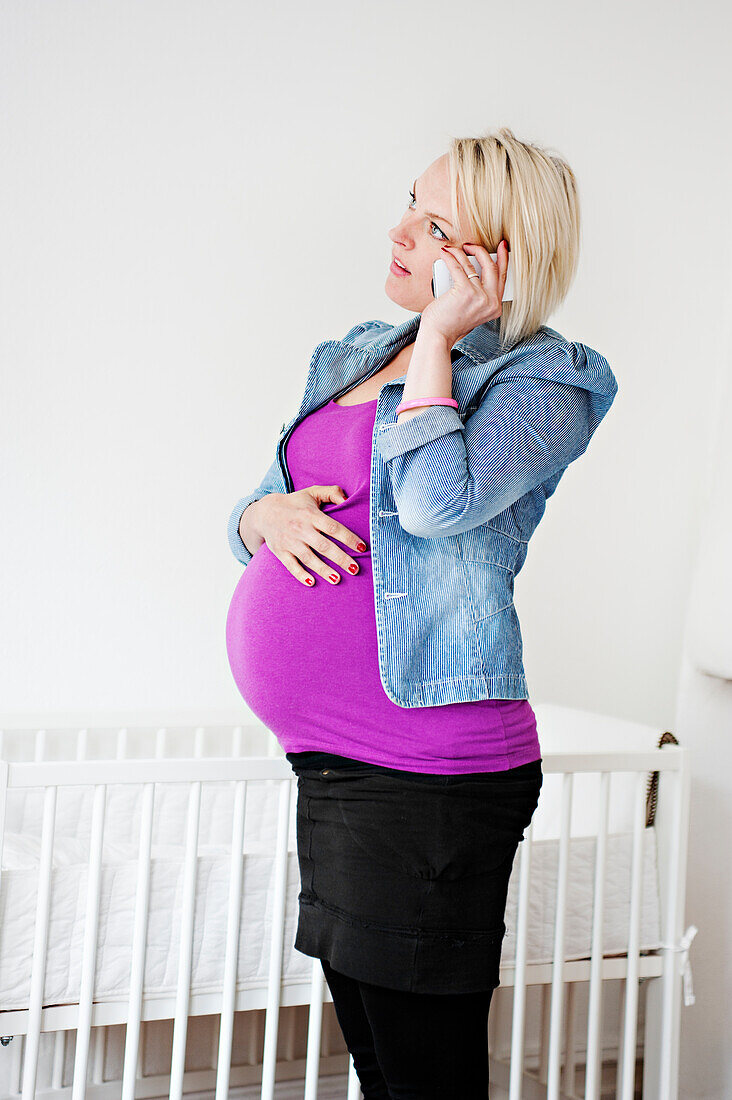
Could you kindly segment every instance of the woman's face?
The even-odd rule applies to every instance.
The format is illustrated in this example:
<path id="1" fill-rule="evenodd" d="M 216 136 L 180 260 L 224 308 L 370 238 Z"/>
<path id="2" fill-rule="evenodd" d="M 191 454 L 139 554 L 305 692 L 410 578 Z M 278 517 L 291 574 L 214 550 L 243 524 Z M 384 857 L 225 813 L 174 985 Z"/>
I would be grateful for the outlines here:
<path id="1" fill-rule="evenodd" d="M 431 286 L 433 261 L 445 257 L 440 248 L 445 244 L 459 246 L 464 243 L 459 231 L 450 221 L 451 205 L 450 197 L 448 155 L 444 154 L 432 163 L 414 183 L 411 190 L 416 199 L 409 193 L 404 201 L 407 207 L 399 224 L 388 232 L 393 243 L 392 260 L 385 286 L 388 297 L 397 304 L 412 312 L 422 312 L 433 299 Z M 401 271 L 393 261 L 394 255 L 404 266 L 409 274 Z"/>

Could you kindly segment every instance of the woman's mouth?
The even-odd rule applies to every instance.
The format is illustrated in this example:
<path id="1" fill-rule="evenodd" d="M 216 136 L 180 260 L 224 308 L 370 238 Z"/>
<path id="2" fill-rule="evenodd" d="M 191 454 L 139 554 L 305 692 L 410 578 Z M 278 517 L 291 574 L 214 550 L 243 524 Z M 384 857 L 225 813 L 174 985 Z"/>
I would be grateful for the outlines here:
<path id="1" fill-rule="evenodd" d="M 400 276 L 407 276 L 411 273 L 403 267 L 398 264 L 396 260 L 393 259 L 389 270 L 394 274 Z"/>

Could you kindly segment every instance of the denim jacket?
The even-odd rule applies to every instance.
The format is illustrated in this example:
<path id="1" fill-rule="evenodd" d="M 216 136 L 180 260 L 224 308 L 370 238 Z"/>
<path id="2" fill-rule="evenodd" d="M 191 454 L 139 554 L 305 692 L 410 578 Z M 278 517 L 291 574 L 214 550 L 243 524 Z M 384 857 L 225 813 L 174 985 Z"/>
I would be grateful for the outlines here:
<path id="1" fill-rule="evenodd" d="M 524 670 L 521 631 L 514 603 L 514 578 L 524 564 L 529 541 L 566 467 L 586 451 L 590 438 L 614 401 L 618 385 L 606 359 L 587 345 L 568 341 L 547 325 L 506 351 L 499 351 L 498 318 L 475 328 L 452 347 L 452 395 L 459 407 L 433 406 L 398 424 L 394 412 L 401 400 L 406 374 L 381 386 L 377 402 L 372 447 L 370 487 L 370 536 L 380 677 L 386 694 L 397 705 L 410 708 L 494 698 L 530 699 Z M 288 493 L 294 489 L 287 465 L 287 439 L 303 418 L 377 372 L 417 335 L 421 313 L 396 326 L 377 320 L 357 324 L 343 339 L 323 341 L 313 351 L 303 400 L 297 414 L 282 427 L 274 460 L 256 489 L 238 501 L 228 521 L 228 541 L 234 556 L 246 566 L 252 557 L 238 533 L 243 509 L 270 492 Z"/>

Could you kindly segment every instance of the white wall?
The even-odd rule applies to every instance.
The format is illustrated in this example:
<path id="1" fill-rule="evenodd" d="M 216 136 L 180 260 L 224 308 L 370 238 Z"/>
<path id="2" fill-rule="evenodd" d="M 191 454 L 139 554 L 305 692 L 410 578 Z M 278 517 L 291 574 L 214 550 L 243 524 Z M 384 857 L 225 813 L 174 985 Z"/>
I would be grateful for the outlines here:
<path id="1" fill-rule="evenodd" d="M 364 319 L 406 320 L 383 290 L 395 226 L 414 177 L 446 149 L 450 136 L 504 124 L 565 154 L 579 176 L 584 214 L 582 263 L 572 294 L 550 325 L 606 355 L 619 381 L 620 395 L 585 456 L 567 471 L 534 538 L 516 590 L 532 699 L 574 704 L 672 728 L 684 613 L 699 514 L 709 418 L 720 380 L 722 335 L 718 322 L 728 264 L 730 171 L 728 58 L 730 11 L 721 4 L 638 5 L 434 3 L 354 3 L 112 2 L 6 0 L 0 9 L 2 345 L 0 570 L 3 576 L 0 717 L 126 712 L 247 714 L 229 672 L 224 635 L 227 606 L 242 570 L 229 551 L 224 527 L 234 501 L 257 484 L 272 458 L 279 427 L 299 407 L 312 348 Z"/>
<path id="2" fill-rule="evenodd" d="M 712 457 L 705 471 L 702 513 L 685 623 L 678 687 L 675 730 L 680 741 L 689 748 L 692 772 L 685 928 L 694 923 L 699 929 L 690 951 L 696 1003 L 683 1008 L 680 1050 L 680 1096 L 704 1100 L 725 1100 L 732 1095 L 732 1047 L 729 1040 L 729 1021 L 732 1016 L 732 952 L 729 945 L 732 928 L 732 882 L 727 855 L 732 837 L 732 633 L 730 626 L 732 619 L 732 513 L 729 488 L 732 481 L 732 439 L 729 432 L 729 411 L 732 398 L 732 310 L 727 319 L 726 386 L 709 421 Z"/>

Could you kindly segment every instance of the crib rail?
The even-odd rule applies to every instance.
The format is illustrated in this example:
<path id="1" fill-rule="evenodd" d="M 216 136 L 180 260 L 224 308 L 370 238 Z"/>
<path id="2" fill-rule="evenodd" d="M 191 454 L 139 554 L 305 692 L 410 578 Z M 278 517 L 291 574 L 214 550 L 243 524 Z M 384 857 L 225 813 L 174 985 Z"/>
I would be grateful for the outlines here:
<path id="1" fill-rule="evenodd" d="M 131 1100 L 135 1095 L 141 1019 L 174 1018 L 170 1097 L 182 1098 L 187 1024 L 192 1011 L 190 983 L 198 837 L 202 783 L 235 783 L 235 796 L 231 841 L 231 872 L 223 987 L 220 995 L 210 998 L 205 1010 L 221 1012 L 218 1060 L 217 1096 L 227 1096 L 234 1012 L 241 1007 L 265 1007 L 266 1015 L 261 1097 L 273 1097 L 279 1011 L 282 1001 L 281 978 L 289 820 L 293 789 L 292 771 L 286 758 L 202 758 L 184 759 L 97 760 L 0 763 L 0 809 L 4 810 L 8 790 L 44 788 L 39 877 L 29 1005 L 27 1011 L 0 1012 L 0 1031 L 26 1035 L 21 1096 L 25 1099 L 35 1096 L 40 1033 L 47 1029 L 76 1030 L 73 1100 L 85 1096 L 91 1028 L 114 1017 L 127 1023 L 121 1100 Z M 81 988 L 78 1006 L 43 1007 L 57 789 L 69 786 L 92 786 L 94 791 Z M 93 987 L 105 812 L 108 787 L 134 783 L 143 787 L 143 809 L 139 835 L 139 867 L 130 973 L 130 995 L 126 1006 L 93 1006 Z M 189 789 L 177 992 L 172 1015 L 169 998 L 147 999 L 143 1015 L 143 981 L 148 913 L 154 798 L 156 785 L 186 783 Z M 279 807 L 275 860 L 275 890 L 268 983 L 264 1004 L 255 996 L 237 998 L 235 989 L 241 891 L 245 801 L 248 782 L 266 779 L 276 784 Z"/>
<path id="2" fill-rule="evenodd" d="M 88 1080 L 99 1080 L 94 1030 L 113 1023 L 126 1024 L 121 1100 L 139 1096 L 142 1022 L 166 1019 L 174 1021 L 168 1096 L 180 1100 L 184 1093 L 186 1037 L 190 1017 L 213 1014 L 221 1017 L 213 1070 L 207 1085 L 222 1100 L 233 1086 L 231 1059 L 235 1012 L 261 1008 L 265 1015 L 260 1097 L 273 1100 L 278 1069 L 278 1030 L 282 1006 L 307 1005 L 308 1026 L 304 1100 L 317 1100 L 321 1062 L 323 1003 L 331 998 L 316 960 L 309 983 L 282 984 L 289 831 L 296 784 L 289 762 L 282 756 L 240 756 L 242 737 L 232 739 L 233 756 L 205 756 L 205 737 L 199 726 L 192 757 L 166 757 L 166 736 L 159 732 L 154 758 L 126 759 L 127 731 L 119 731 L 115 759 L 86 759 L 87 731 L 79 731 L 76 760 L 44 760 L 44 730 L 35 735 L 35 761 L 0 761 L 0 857 L 4 837 L 6 800 L 10 791 L 41 788 L 43 805 L 29 1008 L 0 1012 L 0 1036 L 24 1037 L 22 1065 L 16 1053 L 17 1090 L 7 1094 L 28 1100 L 36 1094 L 40 1035 L 55 1031 L 59 1043 L 70 1030 L 76 1033 L 71 1100 L 89 1095 Z M 634 1100 L 640 982 L 647 981 L 644 1097 L 673 1100 L 678 1094 L 678 1038 L 682 973 L 687 959 L 682 947 L 689 784 L 686 749 L 669 744 L 658 750 L 630 752 L 546 753 L 542 765 L 545 776 L 559 775 L 563 786 L 552 963 L 531 965 L 526 957 L 533 837 L 533 822 L 520 846 L 515 963 L 501 966 L 501 986 L 512 987 L 510 1058 L 491 1058 L 491 1080 L 512 1100 L 584 1098 L 600 1100 L 602 1060 L 601 1038 L 603 982 L 622 978 L 624 994 L 615 1100 Z M 79 1004 L 44 1005 L 44 991 L 58 788 L 83 785 L 93 791 Z M 103 847 L 109 788 L 135 784 L 143 790 L 128 1000 L 94 1002 L 94 986 Z M 183 783 L 188 788 L 176 995 L 154 997 L 144 990 L 154 809 L 162 785 Z M 191 991 L 196 875 L 203 784 L 233 784 L 225 960 L 221 989 L 203 994 Z M 247 793 L 253 781 L 271 782 L 277 812 L 269 967 L 266 989 L 236 989 Z M 564 949 L 574 776 L 589 772 L 600 773 L 591 952 L 589 959 L 567 960 Z M 603 954 L 602 925 L 611 779 L 619 771 L 635 774 L 628 950 L 611 958 Z M 641 954 L 639 944 L 642 851 L 647 781 L 649 772 L 659 773 L 657 814 L 654 823 L 658 845 L 663 947 L 651 954 Z M 524 1046 L 527 991 L 536 984 L 544 987 L 542 1039 L 536 1071 L 527 1070 Z M 588 983 L 589 996 L 581 1094 L 573 996 L 575 983 Z M 348 1058 L 347 1100 L 361 1097 L 353 1064 Z M 60 1088 L 63 1049 L 53 1074 Z"/>
<path id="3" fill-rule="evenodd" d="M 508 1087 L 509 1100 L 523 1100 L 527 1086 L 531 1097 L 537 1082 L 545 1086 L 547 1100 L 577 1097 L 577 1069 L 573 1027 L 562 1027 L 566 1001 L 572 1010 L 571 996 L 579 967 L 564 959 L 564 934 L 567 909 L 567 880 L 574 775 L 585 772 L 600 772 L 600 790 L 593 899 L 592 947 L 589 962 L 582 965 L 582 979 L 590 981 L 583 1097 L 587 1100 L 601 1100 L 601 1052 L 600 1043 L 602 982 L 611 976 L 624 978 L 623 1016 L 615 1100 L 634 1100 L 639 982 L 642 978 L 658 977 L 647 1003 L 647 1035 L 655 1040 L 646 1044 L 650 1058 L 644 1063 L 643 1096 L 663 1100 L 678 1096 L 678 1041 L 682 936 L 690 788 L 687 751 L 678 745 L 663 745 L 663 749 L 621 753 L 547 754 L 543 759 L 543 773 L 562 775 L 561 826 L 549 1011 L 536 1079 L 526 1075 L 523 1054 L 526 990 L 532 980 L 546 981 L 549 976 L 527 966 L 526 955 L 533 821 L 520 846 L 520 874 L 516 959 L 512 974 L 501 975 L 501 983 L 514 985 L 510 1068 L 492 1063 L 492 1079 Z M 629 923 L 627 951 L 623 958 L 603 958 L 602 928 L 611 774 L 621 771 L 635 773 L 635 782 Z M 646 810 L 647 772 L 661 772 L 658 813 L 654 825 L 658 835 L 663 946 L 661 956 L 639 956 L 642 842 Z"/>

